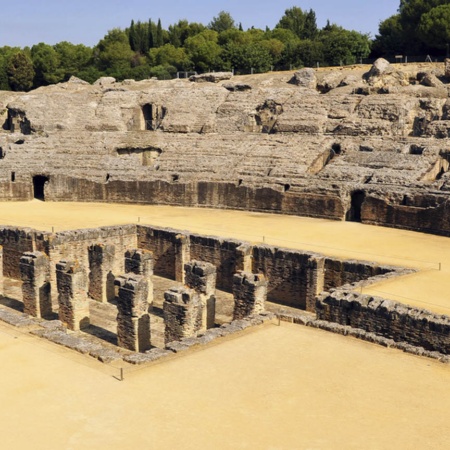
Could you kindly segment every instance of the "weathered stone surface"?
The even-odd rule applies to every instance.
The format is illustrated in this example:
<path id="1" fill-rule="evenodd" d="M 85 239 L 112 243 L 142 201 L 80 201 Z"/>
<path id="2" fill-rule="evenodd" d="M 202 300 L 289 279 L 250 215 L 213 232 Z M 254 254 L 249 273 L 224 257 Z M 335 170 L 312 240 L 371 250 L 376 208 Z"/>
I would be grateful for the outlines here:
<path id="1" fill-rule="evenodd" d="M 252 315 L 259 314 L 265 310 L 265 303 L 267 296 L 267 291 L 268 283 L 263 274 L 254 274 L 246 272 L 241 272 L 234 275 L 233 280 L 233 295 L 235 304 L 233 314 L 233 322 L 234 326 L 239 326 L 243 323 L 237 319 L 242 319 Z"/>
<path id="2" fill-rule="evenodd" d="M 150 347 L 150 317 L 148 311 L 148 283 L 145 277 L 141 275 L 127 274 L 116 279 L 116 283 L 119 287 L 117 324 L 117 337 L 119 346 L 133 351 L 140 352 L 147 351 Z"/>
<path id="3" fill-rule="evenodd" d="M 102 86 L 114 84 L 116 81 L 117 80 L 113 77 L 102 77 L 100 78 L 94 82 L 94 85 L 97 86 L 97 85 Z"/>
<path id="4" fill-rule="evenodd" d="M 317 85 L 317 80 L 315 70 L 311 68 L 303 68 L 296 72 L 295 72 L 293 76 L 289 82 L 298 86 L 303 87 L 310 89 L 315 89 Z"/>
<path id="5" fill-rule="evenodd" d="M 200 83 L 198 82 L 207 82 L 216 83 L 220 81 L 232 79 L 233 75 L 231 72 L 214 72 L 212 73 L 206 73 L 198 75 L 194 75 L 189 78 L 189 81 Z"/>

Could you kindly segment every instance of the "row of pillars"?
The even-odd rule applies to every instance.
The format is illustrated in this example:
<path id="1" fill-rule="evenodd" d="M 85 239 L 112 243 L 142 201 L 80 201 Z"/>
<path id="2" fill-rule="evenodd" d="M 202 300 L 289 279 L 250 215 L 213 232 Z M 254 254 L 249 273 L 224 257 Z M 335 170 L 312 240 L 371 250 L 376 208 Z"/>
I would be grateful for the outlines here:
<path id="1" fill-rule="evenodd" d="M 153 254 L 145 249 L 130 250 L 125 253 L 125 274 L 117 277 L 112 274 L 115 255 L 115 246 L 99 244 L 89 247 L 89 275 L 77 261 L 63 260 L 56 263 L 56 281 L 58 296 L 58 317 L 70 330 L 77 331 L 90 325 L 89 298 L 102 302 L 118 299 L 117 332 L 118 346 L 135 351 L 144 351 L 150 348 L 150 321 L 149 310 L 153 302 Z M 165 327 L 165 343 L 176 341 L 193 336 L 215 326 L 216 282 L 217 274 L 215 265 L 200 261 L 190 261 L 185 263 L 182 278 L 185 286 L 178 288 L 174 288 L 165 292 L 163 308 Z M 50 271 L 50 261 L 45 253 L 37 251 L 23 254 L 20 260 L 24 313 L 40 318 L 45 318 L 52 314 Z M 262 275 L 242 271 L 234 275 L 233 282 L 234 308 L 233 319 L 239 319 L 262 312 L 267 295 L 267 282 Z M 2 271 L 0 270 L 0 290 L 2 290 Z M 2 255 L 0 246 L 0 268 Z"/>

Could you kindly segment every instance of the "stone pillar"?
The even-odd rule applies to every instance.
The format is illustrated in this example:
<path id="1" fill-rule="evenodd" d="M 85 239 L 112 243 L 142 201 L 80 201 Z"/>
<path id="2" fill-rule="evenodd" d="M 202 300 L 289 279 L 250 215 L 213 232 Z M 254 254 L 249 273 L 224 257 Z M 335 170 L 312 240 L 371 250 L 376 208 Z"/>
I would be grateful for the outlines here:
<path id="1" fill-rule="evenodd" d="M 312 256 L 309 260 L 307 265 L 306 288 L 306 311 L 312 312 L 316 312 L 316 297 L 324 290 L 325 276 L 325 257 L 316 256 Z"/>
<path id="2" fill-rule="evenodd" d="M 150 317 L 148 313 L 148 282 L 142 275 L 128 274 L 116 278 L 115 282 L 119 287 L 118 301 L 117 330 L 118 346 L 137 352 L 142 352 L 150 348 Z"/>
<path id="3" fill-rule="evenodd" d="M 170 289 L 164 293 L 165 300 L 163 304 L 163 308 L 165 328 L 165 344 L 169 343 L 173 341 L 178 341 L 184 338 L 193 337 L 197 336 L 197 332 L 200 328 L 202 314 L 201 301 L 198 293 L 191 289 L 183 287 L 179 287 Z"/>
<path id="4" fill-rule="evenodd" d="M 153 301 L 153 273 L 154 263 L 153 254 L 151 251 L 140 249 L 135 249 L 126 251 L 125 256 L 125 273 L 132 273 L 143 276 L 146 280 L 148 284 L 148 298 L 147 300 L 150 306 L 152 305 Z"/>
<path id="5" fill-rule="evenodd" d="M 190 241 L 189 236 L 178 234 L 175 239 L 175 280 L 179 282 L 184 283 L 185 279 L 184 265 L 190 260 Z"/>
<path id="6" fill-rule="evenodd" d="M 193 260 L 185 264 L 185 283 L 187 287 L 196 291 L 199 295 L 202 310 L 200 330 L 205 330 L 214 327 L 215 323 L 215 309 L 216 301 L 215 294 L 217 273 L 215 265 L 206 262 Z"/>
<path id="7" fill-rule="evenodd" d="M 4 247 L 0 246 L 0 296 L 4 295 L 4 285 L 3 266 L 3 248 Z"/>
<path id="8" fill-rule="evenodd" d="M 253 255 L 252 257 L 253 246 L 246 244 L 241 244 L 236 250 L 236 270 L 246 272 L 252 272 L 252 263 Z"/>
<path id="9" fill-rule="evenodd" d="M 88 282 L 88 278 L 84 269 L 76 262 L 63 260 L 56 264 L 56 274 L 59 310 L 58 312 L 59 320 L 66 324 L 68 329 L 75 331 L 85 328 L 90 324 L 89 300 L 87 294 Z"/>
<path id="10" fill-rule="evenodd" d="M 234 305 L 233 320 L 242 319 L 248 316 L 261 313 L 265 310 L 265 303 L 267 296 L 267 289 L 268 283 L 263 274 L 255 274 L 247 272 L 241 272 L 233 275 L 233 287 Z"/>
<path id="11" fill-rule="evenodd" d="M 40 318 L 47 317 L 52 313 L 50 270 L 49 259 L 45 253 L 41 252 L 26 252 L 20 259 L 19 265 L 22 282 L 22 289 L 24 309 L 24 313 Z"/>
<path id="12" fill-rule="evenodd" d="M 106 302 L 115 300 L 114 277 L 113 273 L 115 253 L 115 248 L 113 245 L 97 244 L 89 247 L 88 251 L 89 255 L 89 267 L 90 271 L 89 276 L 89 296 L 95 300 L 106 303 Z"/>

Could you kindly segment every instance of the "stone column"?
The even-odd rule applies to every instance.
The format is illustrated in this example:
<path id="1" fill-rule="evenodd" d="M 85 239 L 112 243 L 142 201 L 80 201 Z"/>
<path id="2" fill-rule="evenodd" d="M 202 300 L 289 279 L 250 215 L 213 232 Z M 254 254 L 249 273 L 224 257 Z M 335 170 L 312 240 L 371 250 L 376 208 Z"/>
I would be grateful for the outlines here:
<path id="1" fill-rule="evenodd" d="M 215 294 L 217 273 L 215 265 L 206 262 L 193 260 L 185 264 L 185 283 L 187 287 L 196 291 L 199 295 L 202 310 L 201 319 L 200 330 L 205 330 L 214 327 L 215 323 L 215 309 L 216 301 Z"/>
<path id="2" fill-rule="evenodd" d="M 165 328 L 165 343 L 167 344 L 173 341 L 178 341 L 184 338 L 197 336 L 197 332 L 200 327 L 202 313 L 201 302 L 198 293 L 191 289 L 183 287 L 179 287 L 170 289 L 164 293 L 165 300 L 163 304 L 163 308 Z"/>
<path id="3" fill-rule="evenodd" d="M 109 301 L 113 301 L 115 297 L 114 280 L 115 278 L 113 274 L 114 268 L 115 247 L 113 245 L 97 244 L 89 247 L 88 251 L 89 255 L 89 267 L 90 271 L 89 276 L 89 296 L 93 299 L 105 303 Z"/>
<path id="4" fill-rule="evenodd" d="M 247 272 L 241 272 L 233 275 L 233 293 L 235 305 L 234 306 L 233 320 L 242 319 L 248 316 L 261 313 L 265 310 L 265 303 L 267 296 L 267 289 L 268 283 L 263 274 L 255 274 Z"/>
<path id="5" fill-rule="evenodd" d="M 319 257 L 312 256 L 309 260 L 307 265 L 306 288 L 306 311 L 312 312 L 316 312 L 316 297 L 324 290 L 325 268 L 325 257 Z"/>
<path id="6" fill-rule="evenodd" d="M 40 318 L 47 317 L 52 314 L 51 290 L 50 277 L 50 270 L 49 259 L 45 253 L 39 252 L 26 252 L 20 259 L 19 265 L 22 282 L 22 289 L 24 309 L 24 313 Z"/>
<path id="7" fill-rule="evenodd" d="M 125 273 L 132 273 L 143 276 L 148 283 L 148 302 L 151 307 L 153 300 L 153 273 L 154 263 L 153 254 L 151 251 L 140 249 L 134 249 L 126 251 L 125 256 Z"/>
<path id="8" fill-rule="evenodd" d="M 182 234 L 178 234 L 175 239 L 175 280 L 184 283 L 184 278 L 185 274 L 184 270 L 184 266 L 190 259 L 190 240 L 188 236 Z"/>
<path id="9" fill-rule="evenodd" d="M 59 320 L 66 324 L 68 329 L 75 331 L 85 328 L 90 324 L 89 300 L 87 294 L 88 282 L 88 278 L 84 269 L 77 262 L 67 261 L 63 260 L 56 264 L 56 274 L 58 295 L 59 313 Z"/>
<path id="10" fill-rule="evenodd" d="M 119 287 L 118 301 L 117 330 L 118 345 L 129 350 L 140 352 L 147 350 L 151 347 L 150 342 L 150 317 L 148 313 L 148 282 L 142 275 L 126 275 L 117 277 L 115 282 Z"/>
<path id="11" fill-rule="evenodd" d="M 252 272 L 252 262 L 253 256 L 252 257 L 253 246 L 246 244 L 241 244 L 236 250 L 236 270 L 246 272 Z"/>

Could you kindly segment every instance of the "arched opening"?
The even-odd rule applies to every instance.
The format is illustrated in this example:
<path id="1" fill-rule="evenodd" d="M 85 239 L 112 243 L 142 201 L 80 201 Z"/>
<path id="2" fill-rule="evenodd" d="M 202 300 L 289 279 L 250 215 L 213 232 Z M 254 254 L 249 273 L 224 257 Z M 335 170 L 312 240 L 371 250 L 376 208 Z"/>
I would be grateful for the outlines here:
<path id="1" fill-rule="evenodd" d="M 37 175 L 33 177 L 33 186 L 34 198 L 40 200 L 45 201 L 45 185 L 49 180 L 50 179 L 46 176 L 41 175 Z"/>
<path id="2" fill-rule="evenodd" d="M 362 208 L 365 198 L 365 192 L 360 190 L 352 192 L 351 197 L 351 206 L 346 215 L 346 220 L 354 222 L 361 222 L 362 220 L 361 212 Z"/>

